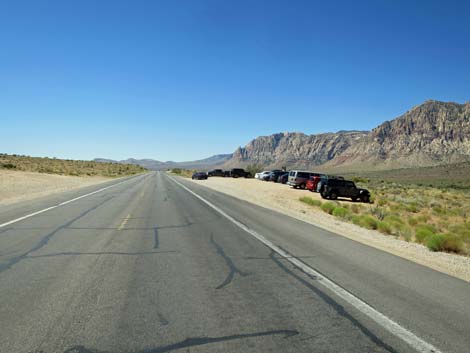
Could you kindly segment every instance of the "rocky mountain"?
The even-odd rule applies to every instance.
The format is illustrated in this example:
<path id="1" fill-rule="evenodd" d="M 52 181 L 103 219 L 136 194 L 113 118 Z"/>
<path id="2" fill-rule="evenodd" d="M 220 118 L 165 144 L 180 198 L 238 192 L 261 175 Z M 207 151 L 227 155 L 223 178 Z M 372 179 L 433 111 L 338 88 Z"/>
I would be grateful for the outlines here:
<path id="1" fill-rule="evenodd" d="M 269 136 L 261 136 L 251 141 L 244 147 L 239 147 L 225 166 L 245 166 L 249 164 L 260 164 L 266 167 L 278 167 L 283 166 L 301 168 L 310 168 L 321 165 L 320 169 L 364 168 L 373 169 L 387 169 L 409 167 L 419 167 L 470 160 L 470 103 L 462 104 L 433 101 L 428 101 L 414 108 L 392 121 L 387 121 L 370 131 L 343 131 L 313 135 L 307 135 L 300 133 L 280 133 Z"/>
<path id="2" fill-rule="evenodd" d="M 454 163 L 470 160 L 470 103 L 460 104 L 449 102 L 442 102 L 430 100 L 413 108 L 401 116 L 391 121 L 387 121 L 375 128 L 366 136 L 330 161 L 324 166 L 341 167 L 357 166 L 362 168 L 366 167 L 370 169 L 386 169 L 429 166 L 445 163 Z"/>
<path id="3" fill-rule="evenodd" d="M 251 141 L 244 147 L 240 147 L 234 152 L 231 160 L 226 163 L 227 166 L 258 164 L 271 167 L 280 167 L 285 166 L 303 168 L 320 165 L 334 158 L 359 140 L 368 135 L 368 132 L 358 131 L 343 131 L 335 133 L 327 133 L 315 135 L 307 135 L 302 133 L 292 132 L 288 132 L 259 137 Z"/>
<path id="4" fill-rule="evenodd" d="M 222 164 L 231 158 L 233 154 L 219 154 L 203 159 L 194 161 L 180 162 L 169 161 L 163 162 L 157 160 L 149 159 L 137 159 L 131 158 L 124 160 L 114 160 L 102 158 L 95 158 L 94 161 L 99 162 L 107 162 L 139 165 L 146 168 L 150 170 L 166 170 L 170 168 L 198 169 L 206 169 L 217 166 Z"/>

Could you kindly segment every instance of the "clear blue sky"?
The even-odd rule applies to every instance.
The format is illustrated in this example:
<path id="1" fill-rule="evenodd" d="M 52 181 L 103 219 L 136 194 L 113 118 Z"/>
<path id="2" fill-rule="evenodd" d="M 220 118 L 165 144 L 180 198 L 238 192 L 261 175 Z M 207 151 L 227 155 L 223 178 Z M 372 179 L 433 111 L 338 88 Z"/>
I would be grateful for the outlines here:
<path id="1" fill-rule="evenodd" d="M 286 131 L 313 133 L 351 129 L 370 129 L 403 113 L 411 107 L 429 99 L 462 102 L 470 101 L 470 6 L 468 1 L 277 1 L 236 0 L 140 1 L 69 1 L 0 1 L 0 152 L 80 159 L 103 157 L 118 159 L 130 157 L 180 161 L 197 159 L 220 153 L 228 153 L 257 136 Z"/>

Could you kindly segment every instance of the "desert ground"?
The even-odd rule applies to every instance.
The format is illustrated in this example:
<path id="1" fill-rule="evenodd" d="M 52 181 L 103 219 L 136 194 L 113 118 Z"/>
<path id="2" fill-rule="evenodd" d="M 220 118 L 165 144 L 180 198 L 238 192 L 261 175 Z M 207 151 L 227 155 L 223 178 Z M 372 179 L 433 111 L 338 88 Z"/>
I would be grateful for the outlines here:
<path id="1" fill-rule="evenodd" d="M 101 183 L 110 180 L 110 178 L 97 176 L 91 177 L 65 176 L 52 174 L 29 172 L 15 171 L 0 169 L 0 205 L 6 205 L 21 201 L 31 200 L 40 197 L 64 191 Z"/>

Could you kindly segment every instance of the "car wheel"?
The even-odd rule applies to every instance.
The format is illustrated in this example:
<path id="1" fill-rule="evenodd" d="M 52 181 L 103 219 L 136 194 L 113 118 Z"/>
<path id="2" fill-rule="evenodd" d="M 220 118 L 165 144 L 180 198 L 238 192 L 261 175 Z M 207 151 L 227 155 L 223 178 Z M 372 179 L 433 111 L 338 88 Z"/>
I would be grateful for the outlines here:
<path id="1" fill-rule="evenodd" d="M 364 203 L 369 203 L 370 201 L 370 200 L 369 196 L 364 195 L 364 196 L 361 197 L 361 201 Z"/>
<path id="2" fill-rule="evenodd" d="M 305 184 L 301 184 L 300 187 L 301 189 L 305 189 L 306 185 Z"/>
<path id="3" fill-rule="evenodd" d="M 354 203 L 355 202 L 357 201 L 357 197 L 351 197 L 351 199 Z"/>
<path id="4" fill-rule="evenodd" d="M 321 195 L 321 196 L 323 199 L 327 199 L 327 195 L 326 194 L 322 192 Z"/>
<path id="5" fill-rule="evenodd" d="M 330 199 L 335 200 L 336 200 L 338 196 L 337 195 L 335 192 L 332 192 L 330 195 Z"/>

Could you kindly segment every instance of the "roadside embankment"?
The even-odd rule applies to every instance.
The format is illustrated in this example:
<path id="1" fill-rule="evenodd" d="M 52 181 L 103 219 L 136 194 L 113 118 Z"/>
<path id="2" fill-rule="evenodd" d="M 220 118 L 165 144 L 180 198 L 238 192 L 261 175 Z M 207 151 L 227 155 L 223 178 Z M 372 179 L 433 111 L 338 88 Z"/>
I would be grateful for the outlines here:
<path id="1" fill-rule="evenodd" d="M 238 179 L 213 177 L 203 181 L 191 180 L 196 183 L 235 197 L 288 215 L 354 240 L 393 254 L 439 271 L 462 279 L 470 282 L 470 257 L 444 252 L 432 252 L 426 246 L 416 243 L 405 241 L 394 235 L 385 235 L 374 229 L 366 229 L 354 224 L 346 222 L 323 211 L 321 209 L 299 201 L 302 196 L 323 201 L 319 194 L 310 192 L 306 190 L 293 189 L 285 185 L 251 179 Z M 353 203 L 346 201 L 338 201 L 340 205 Z"/>
<path id="2" fill-rule="evenodd" d="M 38 173 L 30 172 L 15 171 L 0 169 L 0 205 L 6 205 L 21 201 L 31 200 L 43 196 L 100 183 L 111 180 L 111 178 L 101 177 L 96 176 L 92 177 L 65 176 L 53 174 Z"/>

